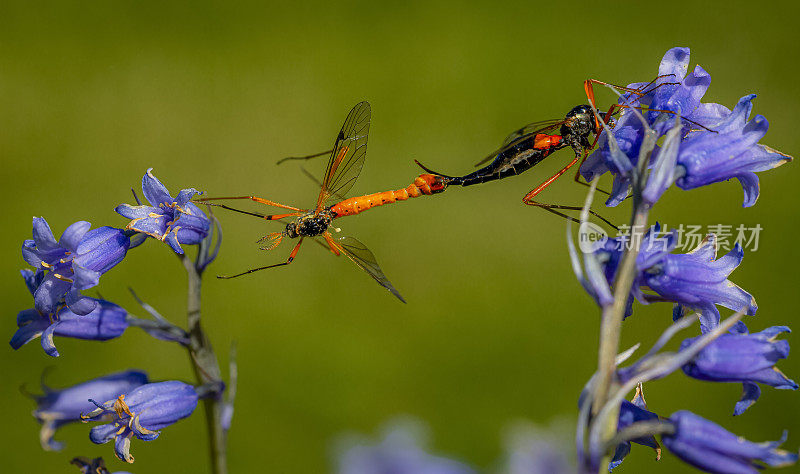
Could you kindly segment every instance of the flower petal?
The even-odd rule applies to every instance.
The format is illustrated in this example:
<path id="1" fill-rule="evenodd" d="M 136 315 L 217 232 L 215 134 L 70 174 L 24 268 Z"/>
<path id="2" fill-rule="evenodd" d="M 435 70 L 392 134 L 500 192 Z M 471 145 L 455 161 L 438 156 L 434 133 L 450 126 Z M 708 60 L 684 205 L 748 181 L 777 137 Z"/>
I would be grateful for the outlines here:
<path id="1" fill-rule="evenodd" d="M 65 310 L 59 314 L 59 326 L 55 332 L 56 335 L 81 339 L 103 341 L 119 337 L 129 327 L 126 319 L 127 313 L 123 308 L 107 301 L 85 298 L 97 306 L 93 311 L 85 315 L 79 315 L 73 312 Z"/>
<path id="2" fill-rule="evenodd" d="M 96 444 L 103 444 L 108 442 L 114 439 L 117 428 L 114 424 L 106 424 L 93 427 L 90 431 L 89 437 L 91 441 Z"/>
<path id="3" fill-rule="evenodd" d="M 73 285 L 76 290 L 85 290 L 93 287 L 99 284 L 99 280 L 102 274 L 101 272 L 88 269 L 76 264 L 73 266 L 74 276 L 73 274 L 74 283 Z M 73 293 L 72 298 L 72 302 L 77 302 L 77 299 Z"/>
<path id="4" fill-rule="evenodd" d="M 179 242 L 177 234 L 175 231 L 171 231 L 166 235 L 164 240 L 166 241 L 176 254 L 181 255 L 185 254 Z"/>
<path id="5" fill-rule="evenodd" d="M 160 209 L 155 207 L 144 205 L 135 206 L 127 204 L 121 204 L 115 208 L 115 212 L 116 212 L 126 218 L 135 219 L 148 217 L 151 213 L 163 213 Z"/>
<path id="6" fill-rule="evenodd" d="M 37 310 L 32 309 L 21 311 L 17 318 L 19 328 L 14 334 L 9 342 L 12 348 L 16 350 L 41 335 L 44 330 L 50 325 L 49 319 L 40 315 Z M 21 320 L 24 323 L 20 324 Z"/>
<path id="7" fill-rule="evenodd" d="M 57 243 L 49 226 L 45 219 L 40 217 L 33 217 L 33 239 L 38 249 L 45 252 L 59 248 Z"/>
<path id="8" fill-rule="evenodd" d="M 175 201 L 178 207 L 183 208 L 192 198 L 194 196 L 198 194 L 202 194 L 202 193 L 193 188 L 188 188 L 180 191 Z"/>
<path id="9" fill-rule="evenodd" d="M 734 412 L 734 416 L 742 415 L 745 411 L 757 401 L 761 394 L 761 389 L 757 384 L 749 382 L 743 382 L 743 392 L 740 400 L 735 405 Z"/>
<path id="10" fill-rule="evenodd" d="M 158 239 L 160 240 L 166 231 L 168 226 L 167 224 L 171 218 L 171 216 L 160 214 L 152 214 L 158 217 L 151 217 L 135 219 L 127 225 L 127 229 L 142 233 Z"/>
<path id="11" fill-rule="evenodd" d="M 43 266 L 41 264 L 43 260 L 39 255 L 35 243 L 32 239 L 28 239 L 23 241 L 22 250 L 22 257 L 28 264 L 37 268 L 41 268 Z"/>
<path id="12" fill-rule="evenodd" d="M 75 252 L 81 240 L 90 228 L 91 224 L 86 221 L 78 221 L 69 226 L 64 232 L 58 242 L 59 246 L 72 252 Z"/>
<path id="13" fill-rule="evenodd" d="M 46 275 L 34 294 L 34 306 L 41 314 L 49 314 L 54 312 L 57 305 L 71 287 L 71 283 L 58 279 L 51 272 Z"/>
<path id="14" fill-rule="evenodd" d="M 47 327 L 41 334 L 41 344 L 46 354 L 56 358 L 60 355 L 57 350 L 54 344 L 53 337 L 55 330 L 59 323 L 60 322 L 55 322 Z"/>
<path id="15" fill-rule="evenodd" d="M 24 269 L 20 271 L 20 272 L 31 295 L 35 294 L 36 290 L 41 283 L 44 277 L 44 271 L 38 270 L 35 272 L 28 269 Z"/>
<path id="16" fill-rule="evenodd" d="M 752 207 L 756 202 L 759 196 L 760 189 L 758 176 L 754 173 L 747 173 L 736 176 L 743 188 L 744 194 L 744 199 L 742 207 Z"/>
<path id="17" fill-rule="evenodd" d="M 65 301 L 70 311 L 76 315 L 86 315 L 95 310 L 97 304 L 96 300 L 82 295 L 79 290 L 74 288 L 67 292 Z"/>
<path id="18" fill-rule="evenodd" d="M 159 204 L 166 203 L 171 203 L 175 201 L 170 195 L 167 189 L 152 173 L 153 168 L 149 168 L 143 177 L 142 182 L 142 188 L 145 198 L 149 201 L 152 206 L 159 207 Z"/>
<path id="19" fill-rule="evenodd" d="M 130 444 L 132 433 L 128 432 L 128 433 L 124 435 L 120 435 L 116 436 L 115 443 L 115 453 L 118 458 L 128 463 L 134 463 L 134 457 L 130 453 Z"/>
<path id="20" fill-rule="evenodd" d="M 76 265 L 102 273 L 106 272 L 123 260 L 130 245 L 130 239 L 124 230 L 106 226 L 89 231 L 86 235 L 78 247 L 77 251 L 77 255 L 73 260 Z"/>

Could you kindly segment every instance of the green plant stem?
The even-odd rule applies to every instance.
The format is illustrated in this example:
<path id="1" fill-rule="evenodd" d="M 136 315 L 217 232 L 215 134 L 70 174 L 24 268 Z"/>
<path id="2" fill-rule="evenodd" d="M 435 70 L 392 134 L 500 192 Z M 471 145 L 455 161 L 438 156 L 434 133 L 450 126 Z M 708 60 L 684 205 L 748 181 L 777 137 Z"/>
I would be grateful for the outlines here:
<path id="1" fill-rule="evenodd" d="M 184 254 L 181 258 L 188 275 L 187 325 L 190 338 L 188 349 L 190 359 L 198 384 L 217 383 L 221 381 L 221 376 L 218 361 L 208 338 L 201 327 L 201 276 L 191 259 Z M 227 474 L 226 445 L 226 433 L 221 424 L 222 400 L 221 396 L 212 396 L 202 400 L 205 410 L 209 440 L 212 474 Z"/>

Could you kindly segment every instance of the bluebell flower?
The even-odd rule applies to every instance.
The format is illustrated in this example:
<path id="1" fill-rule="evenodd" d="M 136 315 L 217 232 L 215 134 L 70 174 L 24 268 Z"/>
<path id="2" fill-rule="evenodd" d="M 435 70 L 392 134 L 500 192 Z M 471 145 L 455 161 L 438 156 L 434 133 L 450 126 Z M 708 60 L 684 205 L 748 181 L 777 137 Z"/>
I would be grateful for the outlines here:
<path id="1" fill-rule="evenodd" d="M 98 409 L 81 416 L 85 421 L 110 421 L 109 423 L 93 427 L 90 432 L 90 440 L 98 445 L 115 440 L 115 454 L 120 459 L 132 464 L 134 459 L 130 452 L 130 443 L 132 436 L 144 441 L 154 441 L 160 434 L 159 430 L 191 415 L 198 403 L 198 395 L 193 386 L 177 381 L 166 381 L 139 386 L 128 393 L 102 403 L 92 400 Z"/>
<path id="2" fill-rule="evenodd" d="M 91 224 L 85 221 L 79 221 L 69 226 L 57 242 L 54 238 L 49 226 L 44 218 L 33 218 L 33 239 L 23 241 L 22 254 L 26 262 L 35 267 L 37 273 L 47 271 L 34 290 L 34 307 L 43 314 L 53 313 L 62 301 L 76 314 L 85 315 L 94 309 L 95 304 L 92 299 L 84 297 L 80 292 L 98 285 L 100 276 L 122 261 L 131 245 L 130 235 L 123 230 L 110 227 L 101 227 L 89 231 Z"/>
<path id="3" fill-rule="evenodd" d="M 714 128 L 714 132 L 698 131 L 691 134 L 682 142 L 678 153 L 676 175 L 679 176 L 676 183 L 679 187 L 686 190 L 735 178 L 739 180 L 744 190 L 744 198 L 743 207 L 749 207 L 754 205 L 759 195 L 759 179 L 755 173 L 775 168 L 792 160 L 791 157 L 758 143 L 768 130 L 769 124 L 761 114 L 749 121 L 754 93 L 741 98 L 732 112 Z"/>
<path id="4" fill-rule="evenodd" d="M 680 411 L 673 414 L 668 420 L 674 424 L 675 432 L 670 435 L 662 435 L 662 442 L 674 455 L 693 466 L 706 472 L 720 474 L 757 474 L 761 463 L 773 467 L 787 466 L 797 462 L 798 454 L 777 449 L 786 438 L 773 442 L 753 443 L 726 430 L 720 426 L 688 411 Z"/>
<path id="5" fill-rule="evenodd" d="M 33 415 L 42 426 L 40 432 L 40 440 L 43 450 L 59 450 L 64 446 L 53 439 L 56 430 L 64 425 L 82 420 L 81 414 L 93 409 L 94 405 L 87 400 L 91 398 L 107 399 L 114 398 L 148 382 L 147 374 L 139 371 L 131 370 L 97 378 L 60 390 L 52 390 L 42 384 L 43 394 L 33 396 L 37 404 L 37 409 L 33 411 Z"/>
<path id="6" fill-rule="evenodd" d="M 641 267 L 640 283 L 651 289 L 661 297 L 701 312 L 701 329 L 704 334 L 719 325 L 720 317 L 717 305 L 736 311 L 746 308 L 746 315 L 754 315 L 758 307 L 752 295 L 728 279 L 729 275 L 738 267 L 743 258 L 743 249 L 738 243 L 724 256 L 716 258 L 717 245 L 715 235 L 709 235 L 695 250 L 686 254 L 673 254 L 665 252 L 651 260 L 651 264 Z M 739 323 L 737 327 L 741 328 L 743 323 Z M 674 243 L 669 245 L 674 248 Z"/>
<path id="7" fill-rule="evenodd" d="M 707 127 L 717 122 L 730 112 L 723 105 L 712 103 L 700 103 L 710 83 L 710 75 L 698 65 L 691 74 L 687 74 L 690 55 L 689 49 L 679 47 L 668 50 L 662 59 L 658 72 L 658 78 L 652 83 L 633 83 L 626 87 L 648 93 L 641 95 L 624 93 L 618 104 L 635 107 L 642 106 L 654 110 L 641 112 L 650 126 L 654 128 L 658 135 L 662 135 L 672 127 L 673 120 L 656 120 L 663 115 L 655 110 L 665 110 L 679 114 L 683 118 L 681 139 L 696 124 Z M 608 137 L 604 131 L 598 142 L 599 146 L 587 159 L 580 169 L 581 174 L 589 181 L 598 176 L 610 171 L 614 176 L 614 182 L 611 194 L 605 205 L 615 206 L 624 200 L 628 193 L 631 183 L 630 171 L 637 165 L 641 146 L 645 132 L 645 128 L 637 114 L 629 109 L 624 109 L 615 124 L 611 134 L 622 152 L 622 156 L 615 155 L 610 149 Z M 655 151 L 652 158 L 658 155 Z"/>
<path id="8" fill-rule="evenodd" d="M 620 406 L 619 418 L 617 428 L 618 432 L 637 422 L 643 421 L 658 420 L 658 415 L 647 410 L 647 406 L 642 395 L 641 391 L 638 387 L 636 394 L 632 401 L 623 400 Z M 616 448 L 608 467 L 609 472 L 621 464 L 626 456 L 630 453 L 631 447 L 631 442 L 643 445 L 651 448 L 656 451 L 656 460 L 660 459 L 661 453 L 660 447 L 654 436 L 647 436 L 620 443 Z"/>
<path id="9" fill-rule="evenodd" d="M 340 454 L 336 472 L 342 474 L 475 474 L 474 470 L 462 463 L 446 458 L 433 455 L 425 451 L 418 440 L 419 435 L 407 426 L 394 426 L 386 430 L 383 440 L 376 444 L 365 442 L 354 444 Z"/>
<path id="10" fill-rule="evenodd" d="M 705 130 L 698 130 L 688 135 L 675 151 L 675 156 L 668 165 L 655 167 L 644 193 L 645 198 L 652 205 L 674 181 L 681 188 L 687 190 L 737 177 L 743 187 L 745 196 L 743 207 L 749 207 L 754 205 L 759 195 L 759 179 L 755 173 L 772 169 L 792 160 L 791 157 L 758 143 L 768 129 L 768 123 L 764 117 L 759 115 L 752 120 L 748 121 L 755 95 L 751 94 L 740 99 L 734 110 L 713 126 L 713 131 Z"/>
<path id="11" fill-rule="evenodd" d="M 781 332 L 791 332 L 787 326 L 774 326 L 754 334 L 741 333 L 737 334 L 724 334 L 709 344 L 689 363 L 681 368 L 689 376 L 697 379 L 718 382 L 742 382 L 744 386 L 743 397 L 736 405 L 734 414 L 739 415 L 755 402 L 760 394 L 760 389 L 756 383 L 767 385 L 780 389 L 798 390 L 798 384 L 784 375 L 775 365 L 779 360 L 789 357 L 789 341 L 775 339 Z M 685 349 L 698 338 L 692 338 L 682 341 L 681 349 Z"/>
<path id="12" fill-rule="evenodd" d="M 692 72 L 688 74 L 688 67 L 690 60 L 690 49 L 685 47 L 675 47 L 666 52 L 660 64 L 657 78 L 654 84 L 638 83 L 629 85 L 628 87 L 638 89 L 645 86 L 651 92 L 639 97 L 628 94 L 633 100 L 633 105 L 642 105 L 651 110 L 645 111 L 645 117 L 660 136 L 672 127 L 672 121 L 656 122 L 663 110 L 673 112 L 688 120 L 682 121 L 683 136 L 696 126 L 690 122 L 708 127 L 730 112 L 726 107 L 715 103 L 702 103 L 701 101 L 711 82 L 710 75 L 698 64 Z"/>
<path id="13" fill-rule="evenodd" d="M 103 300 L 90 299 L 94 308 L 87 315 L 77 315 L 67 307 L 63 307 L 54 313 L 41 314 L 37 309 L 29 309 L 21 311 L 17 317 L 18 329 L 10 341 L 11 347 L 16 350 L 40 336 L 43 350 L 49 355 L 55 357 L 60 356 L 53 342 L 53 336 L 69 337 L 78 339 L 104 341 L 119 337 L 128 328 L 127 312 L 122 308 L 110 302 Z M 23 277 L 28 281 L 37 279 L 36 274 L 29 270 L 22 270 Z"/>
<path id="14" fill-rule="evenodd" d="M 715 306 L 719 305 L 736 311 L 745 308 L 748 315 L 754 315 L 757 310 L 755 299 L 747 292 L 729 280 L 728 276 L 743 260 L 743 250 L 738 243 L 730 252 L 722 257 L 716 258 L 716 238 L 711 234 L 692 252 L 685 254 L 670 253 L 677 245 L 674 233 L 659 236 L 661 226 L 655 225 L 647 232 L 642 241 L 636 263 L 637 272 L 631 294 L 645 304 L 652 298 L 641 289 L 651 289 L 660 299 L 674 302 L 701 312 L 701 328 L 704 334 L 719 325 L 720 313 Z M 600 265 L 586 268 L 587 277 L 584 281 L 582 274 L 578 275 L 589 292 L 601 306 L 607 303 L 611 293 L 603 287 L 609 287 L 615 279 L 622 253 L 630 243 L 629 235 L 609 239 L 591 255 Z M 626 314 L 630 314 L 630 297 L 629 308 Z"/>
<path id="15" fill-rule="evenodd" d="M 194 188 L 182 189 L 174 199 L 167 189 L 152 173 L 151 167 L 142 178 L 142 192 L 150 205 L 136 205 L 122 204 L 116 207 L 116 212 L 132 220 L 126 227 L 126 229 L 142 233 L 161 241 L 166 241 L 177 254 L 184 254 L 181 244 L 188 245 L 199 244 L 209 232 L 210 226 L 210 220 L 194 203 L 190 202 L 193 196 L 200 193 Z"/>

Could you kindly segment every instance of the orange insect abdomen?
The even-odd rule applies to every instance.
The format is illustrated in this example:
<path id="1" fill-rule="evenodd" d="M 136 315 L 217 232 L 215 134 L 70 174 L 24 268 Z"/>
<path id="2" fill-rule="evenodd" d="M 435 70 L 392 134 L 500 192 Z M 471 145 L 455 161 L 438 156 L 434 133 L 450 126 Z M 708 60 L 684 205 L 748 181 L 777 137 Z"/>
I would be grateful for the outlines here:
<path id="1" fill-rule="evenodd" d="M 415 179 L 414 183 L 403 189 L 382 192 L 350 198 L 340 202 L 331 207 L 331 211 L 334 213 L 335 217 L 340 217 L 357 214 L 374 207 L 405 200 L 423 195 L 430 195 L 439 193 L 445 190 L 447 185 L 442 181 L 441 177 L 430 174 L 424 174 L 419 176 Z"/>

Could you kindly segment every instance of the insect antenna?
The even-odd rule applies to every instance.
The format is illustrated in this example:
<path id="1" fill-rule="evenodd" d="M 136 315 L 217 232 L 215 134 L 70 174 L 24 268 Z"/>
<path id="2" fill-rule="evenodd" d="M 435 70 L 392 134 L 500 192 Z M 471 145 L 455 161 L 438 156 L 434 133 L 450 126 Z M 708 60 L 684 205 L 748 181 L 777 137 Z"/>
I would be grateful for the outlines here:
<path id="1" fill-rule="evenodd" d="M 293 160 L 306 160 L 330 154 L 334 150 L 327 150 L 322 152 L 314 154 L 302 156 L 296 156 L 298 157 L 293 156 L 282 158 L 275 164 L 279 165 L 286 161 Z"/>

